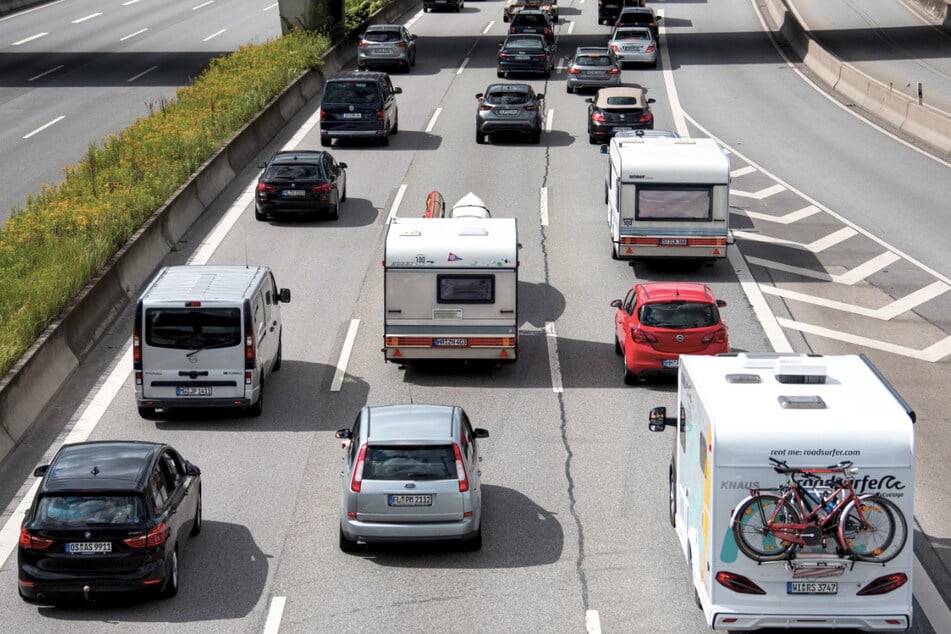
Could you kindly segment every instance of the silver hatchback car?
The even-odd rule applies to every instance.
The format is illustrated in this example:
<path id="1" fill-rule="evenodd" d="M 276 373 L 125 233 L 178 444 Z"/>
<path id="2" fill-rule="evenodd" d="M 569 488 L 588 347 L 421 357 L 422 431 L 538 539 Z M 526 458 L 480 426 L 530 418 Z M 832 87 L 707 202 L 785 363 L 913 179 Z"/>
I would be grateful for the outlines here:
<path id="1" fill-rule="evenodd" d="M 368 26 L 366 31 L 361 35 L 357 50 L 358 54 L 358 65 L 359 69 L 393 68 L 407 72 L 416 64 L 416 42 L 417 36 L 408 32 L 404 26 L 397 24 L 377 24 Z"/>
<path id="2" fill-rule="evenodd" d="M 457 406 L 413 404 L 398 405 L 364 406 L 351 427 L 338 430 L 335 437 L 344 440 L 339 545 L 344 552 L 353 551 L 358 542 L 459 541 L 466 550 L 478 550 L 482 546 L 480 464 L 481 460 L 477 440 L 488 437 L 488 430 L 472 427 L 464 410 Z"/>
<path id="3" fill-rule="evenodd" d="M 615 28 L 609 40 L 608 45 L 621 64 L 628 63 L 636 63 L 647 64 L 652 68 L 656 68 L 658 56 L 658 50 L 657 43 L 649 28 L 636 26 L 621 26 Z"/>
<path id="4" fill-rule="evenodd" d="M 621 66 L 611 49 L 604 47 L 578 47 L 567 69 L 566 89 L 567 93 L 573 93 L 579 88 L 590 88 L 616 87 L 621 85 Z"/>

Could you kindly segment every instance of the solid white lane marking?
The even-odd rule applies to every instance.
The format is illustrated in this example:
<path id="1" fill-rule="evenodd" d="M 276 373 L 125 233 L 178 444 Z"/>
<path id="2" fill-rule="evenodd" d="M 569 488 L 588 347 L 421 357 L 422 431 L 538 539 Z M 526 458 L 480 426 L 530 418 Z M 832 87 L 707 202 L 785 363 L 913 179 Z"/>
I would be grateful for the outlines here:
<path id="1" fill-rule="evenodd" d="M 814 205 L 808 205 L 802 209 L 779 216 L 773 216 L 759 212 L 747 210 L 731 210 L 731 213 L 740 213 L 752 219 L 788 225 L 799 221 L 822 211 Z"/>
<path id="2" fill-rule="evenodd" d="M 346 370 L 355 340 L 360 321 L 359 319 L 352 319 L 344 343 L 336 368 L 330 389 L 331 393 L 340 391 L 346 374 Z"/>
<path id="3" fill-rule="evenodd" d="M 546 115 L 545 132 L 551 132 L 552 128 L 553 121 L 554 111 L 553 109 L 548 109 Z"/>
<path id="4" fill-rule="evenodd" d="M 424 15 L 424 11 L 421 9 L 403 24 L 406 28 L 410 28 Z"/>
<path id="5" fill-rule="evenodd" d="M 49 34 L 46 32 L 42 32 L 24 39 L 16 41 L 11 44 L 13 46 L 18 46 L 32 41 L 43 37 Z"/>
<path id="6" fill-rule="evenodd" d="M 686 117 L 679 100 L 679 97 L 671 68 L 669 54 L 667 45 L 660 48 L 662 70 L 667 96 L 667 100 L 671 109 L 675 126 L 675 130 L 680 137 L 689 137 L 689 132 L 686 122 Z M 659 27 L 659 34 L 664 35 L 666 30 L 662 23 Z"/>
<path id="7" fill-rule="evenodd" d="M 214 3 L 214 0 L 208 0 L 208 1 L 192 7 L 192 11 L 197 10 Z"/>
<path id="8" fill-rule="evenodd" d="M 432 116 L 425 129 L 425 132 L 429 133 L 433 130 L 437 120 L 442 110 L 442 107 L 437 107 Z"/>
<path id="9" fill-rule="evenodd" d="M 61 115 L 40 127 L 23 136 L 22 138 L 25 139 L 31 138 L 33 136 L 55 124 L 65 118 L 65 115 Z"/>
<path id="10" fill-rule="evenodd" d="M 548 226 L 549 219 L 548 212 L 548 191 L 547 187 L 542 187 L 540 190 L 539 205 L 541 226 Z"/>
<path id="11" fill-rule="evenodd" d="M 786 190 L 781 184 L 775 184 L 771 186 L 754 192 L 748 192 L 732 188 L 730 190 L 730 194 L 731 196 L 735 195 L 741 197 L 752 198 L 757 200 L 761 200 L 768 197 Z"/>
<path id="12" fill-rule="evenodd" d="M 951 632 L 951 611 L 916 556 L 913 563 L 913 594 L 924 612 L 930 624 L 935 632 Z"/>
<path id="13" fill-rule="evenodd" d="M 793 241 L 764 234 L 740 230 L 734 231 L 734 236 L 745 240 L 756 241 L 773 244 L 789 246 L 809 251 L 814 253 L 818 253 L 851 238 L 859 233 L 850 227 L 844 227 L 824 237 L 807 244 Z"/>
<path id="14" fill-rule="evenodd" d="M 278 7 L 280 5 L 277 3 L 276 3 L 263 7 L 265 8 L 261 11 L 266 11 L 271 10 Z"/>
<path id="15" fill-rule="evenodd" d="M 568 24 L 567 32 L 569 35 L 573 33 L 575 25 L 575 21 L 569 21 Z"/>
<path id="16" fill-rule="evenodd" d="M 64 68 L 64 65 L 59 65 L 44 72 L 29 78 L 27 81 L 33 81 L 39 79 L 60 69 Z"/>
<path id="17" fill-rule="evenodd" d="M 122 3 L 122 6 L 127 6 L 138 3 L 141 0 L 126 0 L 128 1 Z"/>
<path id="18" fill-rule="evenodd" d="M 207 42 L 208 41 L 226 32 L 228 30 L 226 29 L 222 29 L 204 38 L 203 41 Z"/>
<path id="19" fill-rule="evenodd" d="M 133 76 L 126 81 L 128 82 L 133 82 L 150 73 L 159 67 L 155 65 L 138 74 Z"/>
<path id="20" fill-rule="evenodd" d="M 147 31 L 149 29 L 145 28 L 144 28 L 129 34 L 119 39 L 120 42 L 125 41 L 143 33 Z"/>
<path id="21" fill-rule="evenodd" d="M 600 634 L 601 630 L 599 614 L 597 610 L 587 610 L 585 614 L 585 628 L 587 634 Z"/>
<path id="22" fill-rule="evenodd" d="M 794 352 L 793 348 L 767 303 L 759 286 L 754 279 L 744 258 L 737 248 L 727 250 L 727 257 L 737 276 L 738 281 L 753 309 L 757 319 L 763 328 L 772 348 L 776 352 Z"/>
<path id="23" fill-rule="evenodd" d="M 461 75 L 464 70 L 469 62 L 471 58 L 467 57 L 465 57 L 458 69 L 456 71 L 456 75 Z"/>
<path id="24" fill-rule="evenodd" d="M 73 24 L 79 24 L 86 21 L 102 15 L 102 12 L 97 12 L 72 21 Z"/>
<path id="25" fill-rule="evenodd" d="M 560 363 L 558 354 L 557 339 L 554 322 L 546 322 L 545 328 L 546 336 L 553 393 L 561 393 L 564 391 L 560 369 Z"/>
<path id="26" fill-rule="evenodd" d="M 272 598 L 265 625 L 263 634 L 278 634 L 284 609 L 286 602 L 286 597 L 282 596 L 276 596 Z"/>
<path id="27" fill-rule="evenodd" d="M 403 197 L 407 188 L 407 184 L 401 184 L 397 192 L 386 220 L 388 225 L 396 216 Z"/>

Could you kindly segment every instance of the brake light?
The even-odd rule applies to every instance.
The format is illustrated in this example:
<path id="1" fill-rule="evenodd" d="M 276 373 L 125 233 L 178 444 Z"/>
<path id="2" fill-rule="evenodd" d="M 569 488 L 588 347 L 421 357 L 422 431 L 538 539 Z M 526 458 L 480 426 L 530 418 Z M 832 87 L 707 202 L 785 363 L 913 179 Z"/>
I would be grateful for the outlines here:
<path id="1" fill-rule="evenodd" d="M 487 105 L 483 103 L 480 107 L 480 111 L 491 111 L 494 107 L 490 105 Z"/>
<path id="2" fill-rule="evenodd" d="M 525 105 L 524 107 L 523 105 L 523 110 L 528 111 L 536 111 L 537 107 L 534 105 Z"/>
<path id="3" fill-rule="evenodd" d="M 546 35 L 550 35 L 552 30 L 547 27 L 546 26 L 543 30 L 543 34 Z"/>
<path id="4" fill-rule="evenodd" d="M 351 491 L 356 492 L 360 492 L 362 484 L 362 478 L 364 467 L 367 448 L 367 444 L 365 442 L 360 448 L 358 455 L 356 464 L 353 473 L 350 486 Z"/>
<path id="5" fill-rule="evenodd" d="M 273 186 L 263 182 L 258 184 L 257 189 L 258 192 L 272 193 L 276 192 L 277 188 Z"/>
<path id="6" fill-rule="evenodd" d="M 396 43 L 396 46 L 400 48 L 404 48 L 408 45 L 404 42 L 402 41 L 400 41 Z"/>
<path id="7" fill-rule="evenodd" d="M 640 122 L 648 122 L 652 121 L 653 117 L 651 113 L 647 112 L 644 112 L 640 118 Z"/>
<path id="8" fill-rule="evenodd" d="M 314 186 L 311 188 L 311 192 L 316 193 L 328 193 L 332 190 L 332 186 L 328 183 L 324 183 L 319 185 Z"/>
<path id="9" fill-rule="evenodd" d="M 573 67 L 569 67 L 568 72 L 570 74 L 577 75 L 582 73 L 581 69 Z"/>
<path id="10" fill-rule="evenodd" d="M 510 32 L 508 33 L 513 34 L 515 33 L 515 27 L 514 26 L 510 27 Z"/>
<path id="11" fill-rule="evenodd" d="M 140 319 L 137 317 L 133 331 L 133 347 L 132 349 L 134 369 L 141 369 L 142 358 L 141 337 L 141 330 Z"/>
<path id="12" fill-rule="evenodd" d="M 461 451 L 458 444 L 454 443 L 453 446 L 455 457 L 459 491 L 464 492 L 469 490 L 469 485 L 467 476 L 462 457 Z"/>
<path id="13" fill-rule="evenodd" d="M 859 596 L 868 596 L 885 594 L 894 590 L 900 587 L 908 581 L 906 573 L 896 573 L 877 578 L 868 584 L 856 593 Z"/>
<path id="14" fill-rule="evenodd" d="M 167 537 L 168 532 L 168 528 L 165 522 L 160 522 L 157 526 L 145 534 L 132 537 L 125 538 L 121 541 L 132 548 L 145 548 L 158 546 L 164 543 Z"/>
<path id="15" fill-rule="evenodd" d="M 719 328 L 714 332 L 702 338 L 702 343 L 724 343 L 726 339 L 726 330 L 723 328 Z"/>
<path id="16" fill-rule="evenodd" d="M 655 336 L 639 328 L 631 328 L 631 335 L 633 343 L 657 343 L 658 341 Z"/>
<path id="17" fill-rule="evenodd" d="M 612 44 L 610 48 L 614 53 L 620 52 L 620 48 L 618 45 L 614 44 Z"/>
<path id="18" fill-rule="evenodd" d="M 366 48 L 370 46 L 369 42 L 365 41 L 361 41 L 361 42 L 359 45 L 360 48 Z"/>
<path id="19" fill-rule="evenodd" d="M 607 71 L 607 74 L 612 75 L 617 74 L 620 72 L 618 68 L 617 67 L 613 67 Z"/>
<path id="20" fill-rule="evenodd" d="M 767 593 L 751 580 L 744 576 L 729 572 L 721 571 L 716 574 L 716 581 L 725 587 L 738 593 L 745 594 L 765 595 Z"/>
<path id="21" fill-rule="evenodd" d="M 604 122 L 605 118 L 603 112 L 596 110 L 591 114 L 591 120 L 597 122 Z"/>
<path id="22" fill-rule="evenodd" d="M 25 548 L 30 549 L 41 550 L 45 549 L 54 543 L 54 540 L 38 536 L 32 533 L 24 527 L 21 527 L 19 539 L 19 546 Z"/>
<path id="23" fill-rule="evenodd" d="M 255 339 L 253 326 L 248 325 L 245 329 L 245 370 L 253 370 L 255 367 L 256 354 L 255 345 Z"/>
<path id="24" fill-rule="evenodd" d="M 382 121 L 386 120 L 385 119 L 385 112 L 383 109 L 379 109 L 376 114 L 377 120 Z"/>
<path id="25" fill-rule="evenodd" d="M 646 52 L 649 53 L 653 52 L 655 51 L 655 47 L 652 45 L 651 45 L 647 47 Z"/>
<path id="26" fill-rule="evenodd" d="M 323 121 L 328 120 L 328 118 L 326 112 L 321 109 L 320 112 L 320 120 Z"/>

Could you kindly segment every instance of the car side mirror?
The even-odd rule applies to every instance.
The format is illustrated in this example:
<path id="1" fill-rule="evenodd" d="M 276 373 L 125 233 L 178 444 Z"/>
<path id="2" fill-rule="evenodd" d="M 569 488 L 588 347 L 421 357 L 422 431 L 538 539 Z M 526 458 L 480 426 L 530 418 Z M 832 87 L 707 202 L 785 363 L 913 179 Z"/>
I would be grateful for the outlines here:
<path id="1" fill-rule="evenodd" d="M 666 416 L 666 407 L 653 407 L 649 414 L 649 431 L 658 432 L 664 431 L 667 426 L 675 426 L 675 420 Z"/>
<path id="2" fill-rule="evenodd" d="M 262 169 L 267 167 L 267 162 L 263 161 L 262 161 L 257 164 L 257 168 Z"/>
<path id="3" fill-rule="evenodd" d="M 536 96 L 538 100 L 543 100 L 545 97 L 546 96 L 542 93 L 540 93 L 536 95 Z"/>
<path id="4" fill-rule="evenodd" d="M 656 99 L 652 98 L 648 98 L 647 101 L 647 103 L 655 103 L 656 101 Z"/>
<path id="5" fill-rule="evenodd" d="M 339 168 L 345 169 L 348 167 L 347 163 L 343 162 L 339 162 L 338 165 Z"/>
<path id="6" fill-rule="evenodd" d="M 41 477 L 45 476 L 49 469 L 49 464 L 36 467 L 33 473 L 34 477 Z"/>
<path id="7" fill-rule="evenodd" d="M 599 148 L 599 153 L 603 154 L 607 154 L 609 153 L 608 146 L 607 144 L 601 144 Z"/>
<path id="8" fill-rule="evenodd" d="M 610 302 L 610 306 L 616 308 L 621 308 L 622 304 L 622 300 L 620 299 L 615 299 Z"/>
<path id="9" fill-rule="evenodd" d="M 394 94 L 402 94 L 402 90 L 401 87 L 394 87 Z"/>
<path id="10" fill-rule="evenodd" d="M 285 303 L 289 303 L 291 300 L 291 293 L 290 289 L 286 288 L 280 289 L 278 298 L 280 302 Z"/>
<path id="11" fill-rule="evenodd" d="M 588 97 L 590 98 L 586 98 L 585 101 L 587 103 L 592 103 L 592 105 L 595 101 L 594 98 Z"/>
<path id="12" fill-rule="evenodd" d="M 721 299 L 717 299 L 716 301 L 716 305 L 721 308 L 727 306 L 727 302 L 726 301 Z"/>
<path id="13" fill-rule="evenodd" d="M 473 436 L 476 438 L 485 438 L 489 437 L 489 431 L 483 428 L 473 428 Z"/>
<path id="14" fill-rule="evenodd" d="M 186 461 L 185 466 L 185 471 L 186 475 L 196 477 L 201 475 L 201 470 L 195 465 L 191 463 Z"/>
<path id="15" fill-rule="evenodd" d="M 413 34 L 409 36 L 411 41 L 413 41 L 417 40 L 418 35 Z"/>
<path id="16" fill-rule="evenodd" d="M 657 15 L 659 16 L 655 16 L 655 20 L 657 21 L 661 21 L 663 18 L 663 16 Z"/>
<path id="17" fill-rule="evenodd" d="M 482 100 L 484 99 L 484 93 L 477 93 L 475 96 L 476 99 L 481 101 Z"/>
<path id="18" fill-rule="evenodd" d="M 339 439 L 350 439 L 352 436 L 352 432 L 350 428 L 343 428 L 335 431 L 335 437 Z"/>

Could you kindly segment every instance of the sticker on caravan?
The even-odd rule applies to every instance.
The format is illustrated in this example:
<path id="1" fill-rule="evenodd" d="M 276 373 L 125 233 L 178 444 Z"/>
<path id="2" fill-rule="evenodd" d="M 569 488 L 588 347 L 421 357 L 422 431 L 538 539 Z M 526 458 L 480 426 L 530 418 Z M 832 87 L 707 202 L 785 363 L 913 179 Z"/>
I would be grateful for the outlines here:
<path id="1" fill-rule="evenodd" d="M 451 252 L 449 252 L 448 259 L 449 262 L 461 261 L 464 259 Z"/>

